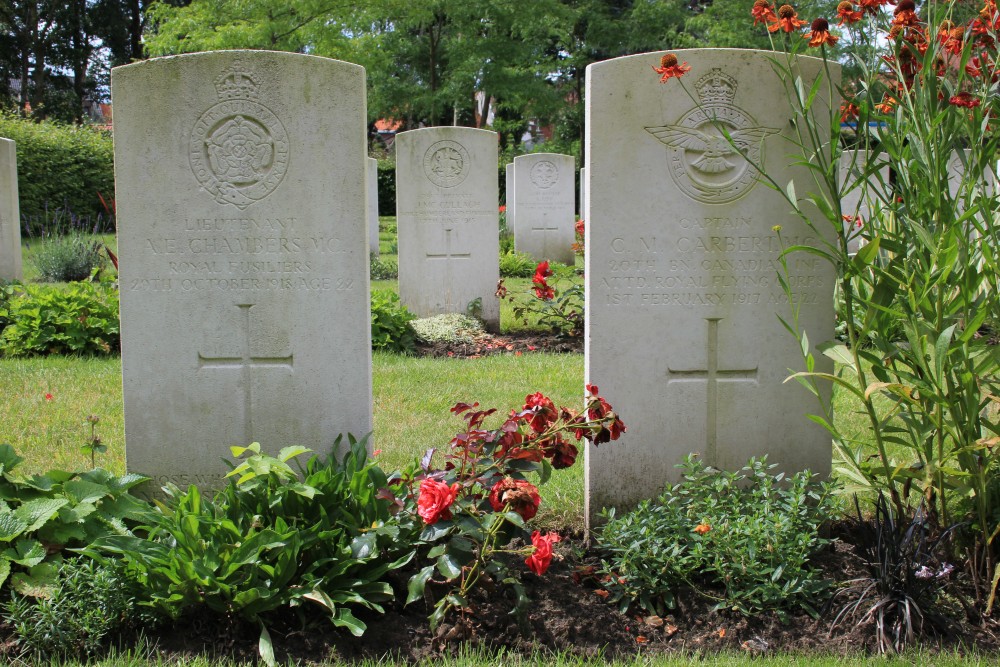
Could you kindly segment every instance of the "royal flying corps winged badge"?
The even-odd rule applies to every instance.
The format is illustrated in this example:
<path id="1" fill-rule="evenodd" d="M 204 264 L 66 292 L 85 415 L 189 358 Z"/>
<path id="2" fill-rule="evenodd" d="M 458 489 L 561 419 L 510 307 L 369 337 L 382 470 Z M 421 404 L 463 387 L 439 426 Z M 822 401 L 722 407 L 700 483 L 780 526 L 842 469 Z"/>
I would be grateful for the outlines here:
<path id="1" fill-rule="evenodd" d="M 701 104 L 685 114 L 676 124 L 644 128 L 670 149 L 669 171 L 676 184 L 686 195 L 700 202 L 721 204 L 733 201 L 747 193 L 758 180 L 758 172 L 751 164 L 762 165 L 764 137 L 779 133 L 779 129 L 760 126 L 749 114 L 733 104 L 737 89 L 737 81 L 717 67 L 697 81 L 696 86 Z"/>

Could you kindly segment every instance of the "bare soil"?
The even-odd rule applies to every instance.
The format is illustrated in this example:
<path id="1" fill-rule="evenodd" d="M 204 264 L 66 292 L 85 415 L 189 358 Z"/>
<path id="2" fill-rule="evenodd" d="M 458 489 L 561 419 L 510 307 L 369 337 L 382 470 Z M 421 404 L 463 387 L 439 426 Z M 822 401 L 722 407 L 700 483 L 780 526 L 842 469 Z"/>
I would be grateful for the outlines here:
<path id="1" fill-rule="evenodd" d="M 421 356 L 440 357 L 476 358 L 495 355 L 514 355 L 518 356 L 538 352 L 583 353 L 583 337 L 566 337 L 543 332 L 517 332 L 502 334 L 482 333 L 470 343 L 441 342 L 437 343 L 417 343 L 417 354 Z"/>

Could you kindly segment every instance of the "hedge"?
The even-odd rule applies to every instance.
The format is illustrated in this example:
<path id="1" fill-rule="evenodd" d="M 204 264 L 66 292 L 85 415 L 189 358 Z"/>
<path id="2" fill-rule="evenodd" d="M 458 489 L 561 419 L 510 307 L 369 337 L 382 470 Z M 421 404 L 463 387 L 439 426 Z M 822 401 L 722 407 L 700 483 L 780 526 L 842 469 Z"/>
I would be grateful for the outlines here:
<path id="1" fill-rule="evenodd" d="M 86 126 L 77 126 L 48 121 L 36 122 L 0 113 L 0 136 L 16 141 L 20 211 L 22 217 L 32 218 L 60 208 L 67 208 L 76 215 L 87 217 L 105 213 L 98 196 L 99 191 L 106 198 L 114 197 L 113 144 L 110 134 Z"/>

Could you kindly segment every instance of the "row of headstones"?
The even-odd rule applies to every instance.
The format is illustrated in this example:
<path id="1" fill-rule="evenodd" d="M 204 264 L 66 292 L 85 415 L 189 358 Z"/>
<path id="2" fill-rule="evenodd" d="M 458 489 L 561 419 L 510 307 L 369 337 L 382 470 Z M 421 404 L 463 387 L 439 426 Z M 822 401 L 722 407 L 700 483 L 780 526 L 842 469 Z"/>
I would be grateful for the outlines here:
<path id="1" fill-rule="evenodd" d="M 499 300 L 495 294 L 499 271 L 497 134 L 490 131 L 459 127 L 437 127 L 400 133 L 396 138 L 396 215 L 399 268 L 399 290 L 401 302 L 422 318 L 443 313 L 465 313 L 472 303 L 488 329 L 499 330 Z M 514 232 L 515 249 L 540 260 L 549 260 L 573 264 L 575 170 L 572 156 L 553 154 L 534 154 L 516 157 L 509 190 L 508 222 L 512 205 L 520 212 Z"/>
<path id="2" fill-rule="evenodd" d="M 366 219 L 365 76 L 362 67 L 312 56 L 269 52 L 215 52 L 152 60 L 112 70 L 127 467 L 162 482 L 220 484 L 228 445 L 260 441 L 271 451 L 293 443 L 321 447 L 345 431 L 363 435 L 372 429 L 368 256 L 370 237 Z M 591 65 L 587 74 L 586 163 L 586 378 L 619 409 L 629 428 L 621 442 L 586 450 L 586 514 L 593 517 L 602 506 L 629 504 L 658 493 L 684 455 L 695 450 L 717 467 L 739 467 L 751 455 L 769 454 L 782 468 L 830 472 L 830 436 L 804 417 L 812 410 L 812 395 L 784 379 L 801 361 L 798 341 L 785 332 L 777 316 L 789 317 L 789 302 L 775 278 L 782 244 L 820 242 L 721 135 L 717 123 L 780 183 L 809 176 L 784 157 L 792 111 L 774 103 L 782 91 L 765 52 L 705 49 L 682 53 L 701 105 L 650 76 L 660 54 L 636 55 Z M 494 136 L 458 141 L 434 130 L 399 136 L 396 162 L 425 179 L 402 178 L 398 195 L 399 243 L 426 249 L 417 261 L 400 256 L 401 291 L 405 271 L 431 283 L 448 282 L 447 255 L 496 271 L 496 176 L 465 174 L 465 162 L 496 164 Z M 829 338 L 833 330 L 833 269 L 823 262 L 792 257 L 789 270 L 799 322 L 815 341 Z M 478 217 L 490 218 L 490 238 L 458 237 Z M 536 205 L 516 198 L 516 229 Z M 819 76 L 815 61 L 802 60 L 802 78 Z M 819 355 L 816 371 L 830 371 L 830 362 Z"/>

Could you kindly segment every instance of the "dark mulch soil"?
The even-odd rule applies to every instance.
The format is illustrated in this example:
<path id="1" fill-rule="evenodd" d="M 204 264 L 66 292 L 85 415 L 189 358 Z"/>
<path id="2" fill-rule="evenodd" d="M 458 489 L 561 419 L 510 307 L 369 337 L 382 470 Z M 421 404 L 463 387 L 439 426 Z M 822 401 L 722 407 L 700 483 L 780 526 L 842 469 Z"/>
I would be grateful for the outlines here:
<path id="1" fill-rule="evenodd" d="M 527 572 L 522 577 L 532 605 L 522 626 L 510 615 L 512 600 L 502 588 L 478 594 L 471 612 L 464 618 L 451 617 L 437 632 L 431 633 L 427 618 L 432 609 L 429 604 L 391 605 L 385 615 L 359 614 L 369 629 L 360 639 L 333 627 L 312 609 L 306 619 L 290 614 L 270 620 L 270 631 L 279 661 L 290 658 L 306 663 L 335 659 L 351 661 L 391 656 L 408 662 L 451 654 L 470 646 L 511 651 L 528 656 L 557 651 L 579 656 L 630 657 L 638 653 L 709 654 L 719 652 L 835 654 L 844 656 L 877 652 L 872 623 L 849 622 L 831 628 L 836 609 L 847 600 L 842 596 L 817 620 L 802 612 L 793 612 L 783 622 L 775 613 L 746 618 L 731 612 L 712 610 L 712 602 L 692 591 L 682 592 L 674 613 L 662 618 L 620 613 L 600 596 L 599 582 L 579 575 L 579 568 L 597 562 L 578 535 L 557 544 L 558 559 L 543 578 Z M 259 626 L 232 619 L 203 616 L 187 618 L 152 635 L 160 655 L 172 662 L 180 656 L 211 655 L 249 661 L 256 659 Z M 924 653 L 940 650 L 997 654 L 1000 650 L 1000 620 L 968 618 L 957 598 L 969 595 L 959 581 L 948 604 L 935 610 L 948 616 L 953 627 L 946 635 L 927 635 L 919 645 Z M 816 560 L 826 577 L 843 582 L 863 575 L 861 564 L 848 541 L 851 535 L 834 527 L 842 536 Z M 394 584 L 400 598 L 405 598 L 406 572 Z"/>

